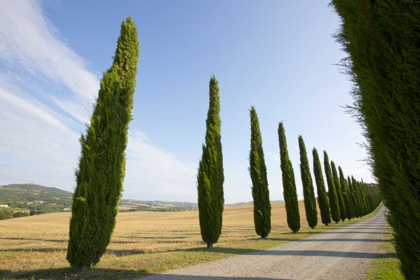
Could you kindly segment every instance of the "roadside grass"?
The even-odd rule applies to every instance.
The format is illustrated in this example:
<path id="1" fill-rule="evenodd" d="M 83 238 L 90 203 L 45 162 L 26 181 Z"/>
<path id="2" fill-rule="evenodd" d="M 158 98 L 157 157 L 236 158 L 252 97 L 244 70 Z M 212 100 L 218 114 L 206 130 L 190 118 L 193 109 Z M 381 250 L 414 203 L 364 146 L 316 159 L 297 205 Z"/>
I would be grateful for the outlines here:
<path id="1" fill-rule="evenodd" d="M 400 270 L 400 262 L 396 255 L 395 248 L 393 242 L 393 238 L 391 234 L 384 235 L 387 241 L 378 245 L 378 249 L 385 250 L 390 257 L 384 258 L 379 258 L 373 261 L 367 271 L 367 275 L 365 276 L 364 280 L 404 280 L 404 277 Z M 389 227 L 388 233 L 392 233 L 392 231 Z"/>
<path id="2" fill-rule="evenodd" d="M 299 234 L 293 234 L 288 230 L 285 218 L 284 204 L 273 204 L 273 227 L 272 232 L 267 239 L 261 239 L 254 232 L 252 216 L 252 205 L 226 207 L 224 217 L 224 228 L 221 238 L 212 250 L 207 250 L 201 240 L 196 213 L 187 212 L 175 213 L 158 213 L 150 219 L 150 225 L 145 221 L 136 221 L 142 228 L 134 228 L 133 224 L 124 225 L 124 222 L 133 223 L 133 219 L 152 216 L 151 213 L 125 213 L 119 216 L 119 225 L 116 229 L 108 251 L 97 265 L 88 271 L 76 271 L 70 268 L 66 260 L 67 232 L 62 232 L 63 228 L 68 229 L 68 216 L 65 224 L 55 228 L 50 225 L 50 230 L 44 232 L 43 238 L 38 234 L 31 234 L 27 231 L 17 237 L 9 237 L 20 227 L 0 223 L 0 279 L 133 279 L 142 277 L 188 266 L 195 265 L 228 257 L 264 250 L 288 242 L 308 237 L 315 234 L 338 228 L 368 219 L 376 214 L 380 207 L 370 214 L 364 217 L 327 226 L 319 225 L 313 230 L 304 225 Z M 35 225 L 26 224 L 29 230 L 36 226 L 46 227 L 46 220 L 38 220 Z M 306 224 L 303 202 L 300 202 L 301 224 Z M 174 221 L 174 227 L 168 223 L 176 216 L 178 220 Z M 3 240 L 2 230 L 7 233 L 7 237 Z M 50 219 L 58 216 L 51 215 Z"/>

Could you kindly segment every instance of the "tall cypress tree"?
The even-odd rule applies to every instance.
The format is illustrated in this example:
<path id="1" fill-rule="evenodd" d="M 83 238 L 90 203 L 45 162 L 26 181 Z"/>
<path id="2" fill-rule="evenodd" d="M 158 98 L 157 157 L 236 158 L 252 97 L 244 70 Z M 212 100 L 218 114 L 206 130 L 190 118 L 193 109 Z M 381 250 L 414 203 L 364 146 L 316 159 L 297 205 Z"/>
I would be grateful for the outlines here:
<path id="1" fill-rule="evenodd" d="M 319 209 L 320 207 L 321 217 L 322 223 L 326 225 L 327 226 L 331 223 L 331 219 L 330 208 L 328 197 L 325 186 L 325 184 L 323 176 L 321 164 L 319 158 L 318 152 L 317 152 L 316 148 L 313 148 L 313 164 L 316 186 L 317 184 L 318 201 Z"/>
<path id="2" fill-rule="evenodd" d="M 212 248 L 214 243 L 217 243 L 221 233 L 222 227 L 222 215 L 224 207 L 224 194 L 223 190 L 224 176 L 221 136 L 220 101 L 218 82 L 213 74 L 209 86 L 210 97 L 209 108 L 206 123 L 206 131 L 205 144 L 202 148 L 202 158 L 199 164 L 197 179 L 198 181 L 198 200 L 199 218 L 201 233 L 203 241 L 207 243 L 207 248 Z"/>
<path id="3" fill-rule="evenodd" d="M 356 199 L 356 204 L 357 212 L 358 216 L 356 217 L 362 217 L 363 215 L 363 210 L 361 197 L 360 192 L 359 192 L 357 183 L 354 177 L 352 176 L 351 178 L 353 190 L 354 195 Z"/>
<path id="4" fill-rule="evenodd" d="M 359 188 L 362 198 L 363 203 L 363 207 L 364 215 L 367 215 L 369 212 L 367 200 L 367 195 L 364 188 L 365 185 L 362 180 L 361 182 L 358 182 Z"/>
<path id="5" fill-rule="evenodd" d="M 378 181 L 385 203 L 391 214 L 390 223 L 394 230 L 396 250 L 402 265 L 402 271 L 407 279 L 420 279 L 420 232 L 419 228 L 420 220 L 420 113 L 420 81 L 420 4 L 414 0 L 396 0 L 388 1 L 366 0 L 353 1 L 333 0 L 332 2 L 341 19 L 341 28 L 337 38 L 349 56 L 344 61 L 346 71 L 355 83 L 353 90 L 355 114 L 365 130 L 374 174 Z"/>
<path id="6" fill-rule="evenodd" d="M 354 212 L 353 203 L 352 199 L 347 182 L 341 167 L 340 166 L 338 167 L 339 171 L 340 181 L 344 198 L 346 206 L 346 215 L 349 220 L 351 220 L 354 216 Z"/>
<path id="7" fill-rule="evenodd" d="M 315 197 L 313 183 L 308 160 L 307 155 L 306 147 L 302 136 L 299 136 L 300 161 L 301 178 L 302 180 L 304 199 L 306 217 L 308 224 L 312 229 L 316 227 L 318 219 L 317 216 L 317 210 Z"/>
<path id="8" fill-rule="evenodd" d="M 340 217 L 343 222 L 346 218 L 346 211 L 344 198 L 341 185 L 336 167 L 334 162 L 332 160 L 331 162 L 331 167 L 333 175 L 334 182 L 335 188 L 336 189 L 339 202 L 340 213 Z"/>
<path id="9" fill-rule="evenodd" d="M 351 181 L 350 176 L 348 176 L 347 179 L 348 183 L 349 191 L 352 197 L 353 204 L 353 208 L 354 216 L 352 217 L 356 218 L 360 217 L 358 205 L 358 201 L 357 196 L 355 192 L 352 180 Z"/>
<path id="10" fill-rule="evenodd" d="M 294 173 L 292 165 L 288 154 L 287 143 L 285 134 L 285 130 L 282 121 L 279 125 L 278 131 L 280 151 L 281 167 L 282 172 L 283 190 L 284 197 L 286 208 L 287 216 L 287 220 L 289 228 L 295 233 L 299 232 L 300 226 L 300 220 L 298 200 L 296 189 Z"/>
<path id="11" fill-rule="evenodd" d="M 340 218 L 340 213 L 339 202 L 337 192 L 335 186 L 333 177 L 331 169 L 329 162 L 328 154 L 324 150 L 324 167 L 326 175 L 328 187 L 328 193 L 330 205 L 332 219 L 337 223 L 339 222 Z"/>
<path id="12" fill-rule="evenodd" d="M 271 206 L 270 202 L 266 166 L 262 144 L 262 140 L 257 113 L 253 106 L 250 112 L 251 126 L 251 136 L 250 165 L 249 170 L 252 182 L 252 192 L 254 203 L 254 221 L 256 233 L 262 238 L 266 238 L 269 234 L 271 230 Z"/>
<path id="13" fill-rule="evenodd" d="M 125 174 L 125 150 L 127 143 L 128 124 L 132 118 L 131 112 L 133 105 L 133 98 L 135 86 L 139 53 L 139 43 L 137 37 L 137 29 L 131 17 L 122 22 L 120 35 L 112 66 L 104 75 L 101 81 L 99 93 L 89 127 L 87 128 L 86 135 L 82 135 L 80 140 L 81 146 L 81 156 L 79 162 L 79 167 L 76 173 L 76 187 L 73 198 L 72 215 L 70 222 L 69 242 L 68 246 L 67 259 L 72 266 L 83 270 L 98 263 L 101 257 L 105 253 L 116 223 L 117 208 L 123 188 L 123 181 Z"/>

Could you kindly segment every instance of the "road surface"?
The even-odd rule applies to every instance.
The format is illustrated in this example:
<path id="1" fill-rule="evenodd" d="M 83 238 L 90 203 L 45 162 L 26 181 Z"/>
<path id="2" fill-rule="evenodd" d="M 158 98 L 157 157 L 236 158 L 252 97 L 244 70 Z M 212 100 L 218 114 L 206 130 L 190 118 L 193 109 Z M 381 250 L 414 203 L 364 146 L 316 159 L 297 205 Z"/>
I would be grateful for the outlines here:
<path id="1" fill-rule="evenodd" d="M 300 279 L 362 279 L 365 271 L 371 261 L 377 258 L 386 256 L 386 252 L 377 249 L 377 245 L 385 239 L 387 224 L 385 218 L 385 210 L 383 206 L 375 216 L 364 221 L 338 229 L 332 230 L 314 235 L 305 239 L 298 240 L 274 247 L 268 250 L 239 256 L 171 271 L 164 274 L 150 276 L 142 279 L 155 280 L 208 279 L 212 280 L 221 279 Z"/>

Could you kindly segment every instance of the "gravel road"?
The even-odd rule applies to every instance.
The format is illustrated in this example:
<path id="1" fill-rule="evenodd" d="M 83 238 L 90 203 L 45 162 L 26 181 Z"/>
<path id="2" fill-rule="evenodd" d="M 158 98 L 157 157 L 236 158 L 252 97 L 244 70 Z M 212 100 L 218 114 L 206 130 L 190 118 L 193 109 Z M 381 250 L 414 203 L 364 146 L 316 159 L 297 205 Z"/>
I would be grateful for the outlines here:
<path id="1" fill-rule="evenodd" d="M 387 224 L 385 220 L 385 210 L 383 206 L 378 213 L 370 219 L 341 228 L 322 233 L 303 239 L 287 243 L 264 251 L 238 256 L 167 272 L 166 274 L 149 276 L 141 279 L 154 280 L 206 279 L 214 280 L 219 279 L 362 279 L 365 271 L 373 259 L 385 256 L 387 252 L 377 249 L 377 245 L 384 240 Z"/>

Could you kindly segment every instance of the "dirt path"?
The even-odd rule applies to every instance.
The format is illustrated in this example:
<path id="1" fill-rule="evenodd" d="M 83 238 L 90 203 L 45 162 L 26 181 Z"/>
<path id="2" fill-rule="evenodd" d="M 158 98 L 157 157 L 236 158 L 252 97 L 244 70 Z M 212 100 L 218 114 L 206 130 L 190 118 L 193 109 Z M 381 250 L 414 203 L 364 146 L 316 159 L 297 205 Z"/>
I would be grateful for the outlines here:
<path id="1" fill-rule="evenodd" d="M 151 276 L 143 279 L 151 280 L 170 279 L 258 279 L 362 279 L 365 270 L 373 259 L 383 256 L 387 254 L 377 249 L 377 244 L 383 241 L 387 223 L 384 216 L 385 208 L 383 207 L 375 216 L 367 220 L 345 227 L 314 235 L 308 238 L 291 242 L 260 252 L 228 258 L 217 261 L 172 271 L 165 274 Z"/>

